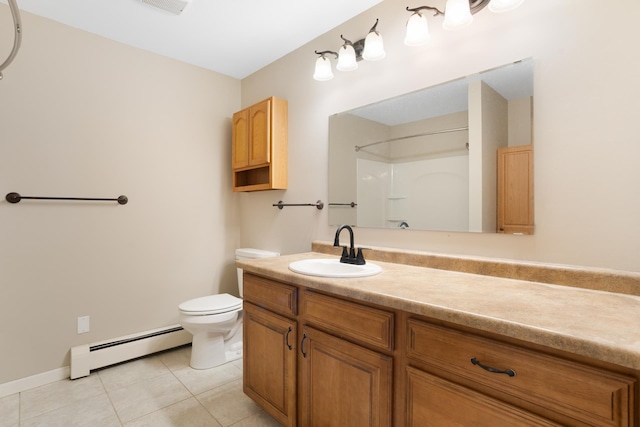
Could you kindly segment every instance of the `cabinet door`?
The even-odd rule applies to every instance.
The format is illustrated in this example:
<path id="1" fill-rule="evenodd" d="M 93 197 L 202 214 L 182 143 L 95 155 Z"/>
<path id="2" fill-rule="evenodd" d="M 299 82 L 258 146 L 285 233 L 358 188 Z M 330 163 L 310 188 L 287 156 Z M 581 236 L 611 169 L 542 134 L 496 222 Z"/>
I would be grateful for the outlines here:
<path id="1" fill-rule="evenodd" d="M 296 327 L 296 322 L 285 318 L 245 302 L 243 308 L 243 391 L 285 427 L 296 426 Z"/>
<path id="2" fill-rule="evenodd" d="M 300 422 L 302 426 L 345 427 L 369 426 L 391 426 L 392 385 L 392 358 L 388 356 L 372 351 L 309 327 L 304 327 L 300 347 L 302 368 L 300 383 L 301 391 Z"/>
<path id="3" fill-rule="evenodd" d="M 249 134 L 249 166 L 256 166 L 270 163 L 271 122 L 271 104 L 270 99 L 266 100 L 254 105 L 249 108 L 249 119 L 250 123 Z"/>
<path id="4" fill-rule="evenodd" d="M 232 120 L 232 169 L 237 169 L 247 167 L 249 164 L 249 110 L 245 109 L 234 114 Z"/>
<path id="5" fill-rule="evenodd" d="M 534 215 L 533 204 L 533 150 L 532 145 L 498 148 L 498 192 L 497 196 L 498 204 L 498 216 L 497 233 L 511 233 L 533 234 L 533 219 Z"/>
<path id="6" fill-rule="evenodd" d="M 406 426 L 411 427 L 439 427 L 443 426 L 474 427 L 492 427 L 499 426 L 520 427 L 543 426 L 561 426 L 550 421 L 483 395 L 458 385 L 413 368 L 407 367 L 406 397 L 407 401 Z"/>

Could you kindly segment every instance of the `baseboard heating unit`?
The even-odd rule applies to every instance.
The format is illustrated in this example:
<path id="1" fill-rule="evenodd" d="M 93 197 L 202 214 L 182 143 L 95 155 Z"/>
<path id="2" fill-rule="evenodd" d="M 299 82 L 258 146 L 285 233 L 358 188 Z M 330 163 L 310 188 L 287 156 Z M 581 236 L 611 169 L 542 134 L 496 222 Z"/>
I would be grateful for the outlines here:
<path id="1" fill-rule="evenodd" d="M 71 348 L 70 363 L 70 378 L 74 379 L 90 375 L 90 371 L 96 369 L 112 365 L 183 345 L 191 343 L 193 336 L 178 325 L 167 327 L 130 335 L 106 341 L 82 345 Z"/>

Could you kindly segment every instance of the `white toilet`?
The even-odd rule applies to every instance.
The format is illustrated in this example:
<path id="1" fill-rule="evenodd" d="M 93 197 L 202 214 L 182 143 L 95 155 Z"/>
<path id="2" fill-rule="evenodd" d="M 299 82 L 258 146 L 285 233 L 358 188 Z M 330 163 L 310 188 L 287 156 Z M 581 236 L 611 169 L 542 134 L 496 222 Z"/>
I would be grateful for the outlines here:
<path id="1" fill-rule="evenodd" d="M 211 295 L 186 301 L 179 305 L 180 317 L 180 322 L 183 328 L 193 335 L 191 360 L 189 365 L 195 369 L 208 369 L 242 357 L 242 299 L 233 296 L 226 294 Z M 251 248 L 236 249 L 236 260 L 263 258 L 279 256 L 279 253 Z M 239 296 L 243 296 L 242 269 L 237 267 L 238 286 Z"/>

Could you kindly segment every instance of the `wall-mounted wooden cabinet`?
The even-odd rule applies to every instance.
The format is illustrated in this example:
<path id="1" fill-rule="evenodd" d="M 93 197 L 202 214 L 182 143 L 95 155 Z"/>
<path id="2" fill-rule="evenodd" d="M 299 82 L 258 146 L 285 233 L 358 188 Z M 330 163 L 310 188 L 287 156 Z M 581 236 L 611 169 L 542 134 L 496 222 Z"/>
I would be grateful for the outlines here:
<path id="1" fill-rule="evenodd" d="M 506 147 L 498 149 L 498 170 L 497 174 L 498 188 L 497 195 L 498 211 L 497 232 L 508 234 L 533 234 L 534 225 L 533 162 L 533 145 L 528 145 L 520 146 Z"/>
<path id="2" fill-rule="evenodd" d="M 272 97 L 235 113 L 232 120 L 232 153 L 233 191 L 252 191 L 276 189 L 287 189 L 288 104 L 286 100 Z"/>

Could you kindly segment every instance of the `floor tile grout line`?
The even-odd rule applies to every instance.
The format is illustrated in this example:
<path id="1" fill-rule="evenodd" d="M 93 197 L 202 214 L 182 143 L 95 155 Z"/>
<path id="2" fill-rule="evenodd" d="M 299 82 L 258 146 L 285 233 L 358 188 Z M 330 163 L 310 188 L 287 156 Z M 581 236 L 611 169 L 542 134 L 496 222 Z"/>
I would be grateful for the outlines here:
<path id="1" fill-rule="evenodd" d="M 176 405 L 190 399 L 194 398 L 194 396 L 190 396 L 162 407 L 155 410 L 146 414 L 143 414 L 139 416 L 125 422 L 120 421 L 120 419 L 119 419 L 121 426 L 123 426 L 127 423 L 130 423 L 136 420 L 138 420 L 164 410 L 174 405 Z"/>
<path id="2" fill-rule="evenodd" d="M 106 371 L 111 368 L 142 360 L 151 360 L 159 356 L 157 354 L 153 354 L 149 355 L 143 356 L 137 358 L 111 365 L 106 366 L 98 369 L 94 371 L 100 378 L 102 383 L 102 378 L 100 375 L 100 371 Z M 110 391 L 114 391 L 137 384 L 152 379 L 156 378 L 167 373 L 168 372 L 164 372 L 152 376 L 137 380 L 124 386 L 121 386 Z M 158 359 L 169 372 L 171 372 L 171 370 L 159 357 Z M 107 390 L 107 386 L 103 384 L 105 390 Z"/>
<path id="3" fill-rule="evenodd" d="M 112 400 L 111 396 L 103 382 L 102 376 L 98 375 L 100 382 L 102 385 L 105 391 L 105 393 L 113 410 L 120 425 L 121 426 L 125 425 L 124 424 Z"/>
<path id="4" fill-rule="evenodd" d="M 19 427 L 25 420 L 25 422 L 31 419 L 43 416 L 65 408 L 72 405 L 76 404 L 89 399 L 92 399 L 98 396 L 98 394 L 88 397 L 84 397 L 80 399 L 69 402 L 61 406 L 50 409 L 37 415 L 23 418 L 22 411 L 23 401 L 22 403 L 23 398 L 22 394 L 42 387 L 46 387 L 56 383 L 80 381 L 89 377 L 87 376 L 75 380 L 67 379 L 63 379 L 55 381 L 51 383 L 40 386 L 34 387 L 30 389 L 19 392 L 19 409 L 18 417 Z M 103 385 L 101 381 L 100 382 L 104 393 L 107 394 L 106 390 Z"/>
<path id="5" fill-rule="evenodd" d="M 128 385 L 109 390 L 106 383 L 104 375 L 100 375 L 101 369 L 93 372 L 99 377 L 96 381 L 100 383 L 99 392 L 96 388 L 96 397 L 102 394 L 106 397 L 113 412 L 117 423 L 122 427 L 128 423 L 143 417 L 165 410 L 169 407 L 176 405 L 194 397 L 198 406 L 206 411 L 216 423 L 224 427 L 229 427 L 219 420 L 217 416 L 209 411 L 201 399 L 203 394 L 236 382 L 242 384 L 243 371 L 242 362 L 231 361 L 229 367 L 223 370 L 222 379 L 229 375 L 234 378 L 227 378 L 222 382 L 204 390 L 191 389 L 186 385 L 190 383 L 185 376 L 181 381 L 180 372 L 190 367 L 188 362 L 181 356 L 175 359 L 163 357 L 159 354 L 146 356 L 150 359 L 156 359 L 159 363 L 158 367 L 164 367 L 162 375 L 150 370 L 151 376 L 136 381 Z M 124 422 L 117 410 L 112 397 L 112 393 L 123 388 L 146 381 L 152 380 L 171 372 L 171 377 L 187 391 L 186 397 L 156 409 L 149 413 Z M 22 391 L 18 395 L 18 427 L 31 418 L 24 419 L 22 412 L 24 407 L 24 402 Z M 58 410 L 77 403 L 82 404 L 83 397 L 78 400 L 67 403 L 58 408 L 52 409 L 36 416 L 42 416 L 53 411 Z M 230 425 L 235 425 L 253 416 L 249 415 L 235 421 Z M 104 367 L 105 370 L 111 367 Z"/>

